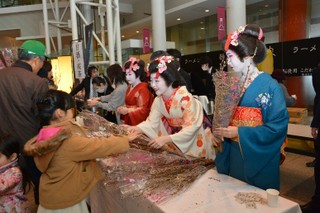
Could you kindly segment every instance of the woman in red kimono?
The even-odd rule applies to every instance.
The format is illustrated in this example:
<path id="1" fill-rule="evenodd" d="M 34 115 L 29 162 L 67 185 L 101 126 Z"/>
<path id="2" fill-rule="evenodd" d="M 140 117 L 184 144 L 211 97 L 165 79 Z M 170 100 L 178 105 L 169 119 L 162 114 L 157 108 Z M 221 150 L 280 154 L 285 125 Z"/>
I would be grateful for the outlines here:
<path id="1" fill-rule="evenodd" d="M 131 57 L 125 64 L 123 69 L 126 74 L 126 79 L 130 85 L 127 90 L 125 100 L 125 105 L 118 108 L 117 111 L 121 114 L 121 118 L 125 124 L 130 125 L 136 125 L 142 122 L 148 117 L 152 103 L 154 98 L 152 93 L 150 92 L 147 81 L 145 82 L 146 78 L 146 74 L 144 70 L 145 63 L 141 60 Z"/>

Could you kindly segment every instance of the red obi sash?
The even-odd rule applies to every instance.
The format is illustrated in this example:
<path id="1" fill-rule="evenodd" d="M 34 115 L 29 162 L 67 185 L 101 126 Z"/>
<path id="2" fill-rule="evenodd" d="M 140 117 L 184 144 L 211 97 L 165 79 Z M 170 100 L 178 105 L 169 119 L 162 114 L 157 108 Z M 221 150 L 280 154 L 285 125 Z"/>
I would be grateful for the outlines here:
<path id="1" fill-rule="evenodd" d="M 249 126 L 254 127 L 259 126 L 263 124 L 262 113 L 260 108 L 247 107 L 237 106 L 233 117 L 230 123 L 231 126 Z"/>
<path id="2" fill-rule="evenodd" d="M 247 107 L 237 106 L 233 117 L 230 123 L 231 126 L 249 126 L 254 127 L 258 126 L 263 125 L 262 113 L 260 108 Z M 282 164 L 285 159 L 285 154 L 284 149 L 288 143 L 288 139 L 286 137 L 285 140 L 282 145 L 280 151 L 280 165 Z M 238 139 L 238 138 L 233 138 L 233 140 L 238 141 L 240 146 L 240 143 Z"/>

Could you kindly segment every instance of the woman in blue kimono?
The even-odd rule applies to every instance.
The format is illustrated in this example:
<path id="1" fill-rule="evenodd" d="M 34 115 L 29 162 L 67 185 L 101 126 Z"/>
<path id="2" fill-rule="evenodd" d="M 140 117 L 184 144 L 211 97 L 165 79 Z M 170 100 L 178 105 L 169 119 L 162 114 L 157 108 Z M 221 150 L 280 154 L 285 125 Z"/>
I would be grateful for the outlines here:
<path id="1" fill-rule="evenodd" d="M 213 131 L 215 144 L 218 145 L 218 138 L 223 138 L 222 151 L 217 153 L 215 161 L 218 172 L 229 175 L 245 182 L 263 189 L 271 188 L 280 189 L 280 149 L 286 137 L 289 118 L 282 90 L 276 81 L 272 79 L 270 75 L 259 71 L 256 64 L 261 62 L 265 58 L 266 52 L 266 48 L 261 40 L 263 33 L 260 27 L 256 25 L 247 25 L 244 27 L 240 27 L 237 31 L 230 33 L 225 43 L 224 48 L 226 52 L 229 67 L 236 72 L 241 72 L 242 76 L 243 87 L 240 100 L 235 113 L 229 126 L 225 128 L 217 128 Z"/>

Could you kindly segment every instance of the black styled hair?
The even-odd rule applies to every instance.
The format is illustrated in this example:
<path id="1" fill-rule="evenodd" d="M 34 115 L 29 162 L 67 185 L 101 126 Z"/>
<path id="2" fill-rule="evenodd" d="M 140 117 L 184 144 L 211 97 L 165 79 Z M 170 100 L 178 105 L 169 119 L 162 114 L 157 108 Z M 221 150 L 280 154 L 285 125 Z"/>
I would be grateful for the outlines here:
<path id="1" fill-rule="evenodd" d="M 8 158 L 14 153 L 16 153 L 17 154 L 18 164 L 22 174 L 22 184 L 24 193 L 28 192 L 27 191 L 27 186 L 29 186 L 28 189 L 29 190 L 31 185 L 30 174 L 23 156 L 22 157 L 21 150 L 23 149 L 22 145 L 22 141 L 21 141 L 17 138 L 9 134 L 2 134 L 4 135 L 0 135 L 0 152 Z"/>
<path id="2" fill-rule="evenodd" d="M 265 59 L 267 50 L 265 44 L 260 40 L 259 39 L 259 34 L 261 29 L 258 25 L 254 24 L 248 24 L 247 26 L 246 24 L 244 31 L 240 33 L 237 39 L 239 45 L 235 46 L 230 43 L 229 48 L 231 50 L 236 53 L 242 62 L 244 58 L 248 56 L 252 56 L 253 58 L 253 62 L 256 64 L 260 63 Z M 225 40 L 224 43 L 226 42 Z"/>
<path id="3" fill-rule="evenodd" d="M 111 65 L 111 66 L 107 68 L 107 74 L 112 84 L 113 82 L 116 85 L 120 83 L 120 84 L 125 83 L 126 83 L 125 78 L 125 76 L 122 70 L 122 67 L 118 64 L 115 64 Z"/>
<path id="4" fill-rule="evenodd" d="M 133 65 L 132 66 L 136 64 L 139 66 L 139 69 L 135 71 L 132 72 L 134 73 L 137 79 L 138 76 L 141 82 L 145 82 L 146 80 L 146 73 L 144 69 L 145 69 L 145 63 L 144 61 L 139 59 L 139 61 L 134 61 L 133 64 L 132 63 L 131 61 L 127 61 L 124 66 L 125 71 L 126 70 L 129 69 L 131 65 L 131 64 Z"/>
<path id="5" fill-rule="evenodd" d="M 150 57 L 150 61 L 152 61 L 162 56 L 169 56 L 169 55 L 166 51 L 162 50 L 158 50 L 154 52 L 153 52 Z"/>
<path id="6" fill-rule="evenodd" d="M 92 73 L 92 71 L 96 69 L 97 71 L 98 69 L 98 67 L 94 65 L 90 65 L 87 69 L 87 72 L 90 77 L 91 77 Z"/>
<path id="7" fill-rule="evenodd" d="M 52 70 L 52 66 L 50 62 L 48 61 L 44 61 L 43 67 L 41 68 L 43 68 L 48 72 L 50 72 Z"/>
<path id="8" fill-rule="evenodd" d="M 167 53 L 172 56 L 176 59 L 179 59 L 180 60 L 182 56 L 180 51 L 176 49 L 172 48 L 168 49 L 167 48 Z"/>
<path id="9" fill-rule="evenodd" d="M 213 62 L 212 62 L 211 58 L 208 57 L 208 56 L 204 56 L 200 58 L 199 63 L 201 65 L 208 64 L 210 68 L 211 67 L 213 66 Z"/>
<path id="10" fill-rule="evenodd" d="M 63 91 L 50 89 L 47 93 L 45 98 L 41 101 L 37 103 L 38 110 L 41 123 L 41 126 L 48 125 L 50 124 L 50 122 L 53 118 L 54 113 L 56 109 L 60 109 L 64 111 L 68 111 L 67 110 L 75 107 L 75 103 L 71 95 Z"/>
<path id="11" fill-rule="evenodd" d="M 48 73 L 52 70 L 52 66 L 50 62 L 48 61 L 44 61 L 43 67 L 38 71 L 37 75 L 43 78 L 48 78 Z"/>
<path id="12" fill-rule="evenodd" d="M 105 79 L 99 76 L 92 79 L 92 84 L 97 84 L 99 87 L 100 85 L 101 84 L 105 85 L 107 83 Z"/>
<path id="13" fill-rule="evenodd" d="M 172 85 L 172 88 L 176 88 L 180 86 L 184 85 L 182 78 L 182 77 L 178 71 L 177 68 L 177 64 L 173 63 L 173 61 L 170 63 L 166 63 L 167 69 L 163 71 L 163 72 L 159 74 L 165 81 L 167 86 L 170 87 L 168 86 Z M 159 62 L 156 60 L 150 63 L 152 64 L 149 65 L 149 69 L 148 69 L 150 74 L 157 73 L 158 71 L 158 66 Z"/>

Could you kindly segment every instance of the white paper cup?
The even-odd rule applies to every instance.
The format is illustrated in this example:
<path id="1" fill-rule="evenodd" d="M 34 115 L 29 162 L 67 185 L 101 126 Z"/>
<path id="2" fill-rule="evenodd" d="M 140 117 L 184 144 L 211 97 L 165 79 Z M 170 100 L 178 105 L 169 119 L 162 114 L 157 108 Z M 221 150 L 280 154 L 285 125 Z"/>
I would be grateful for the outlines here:
<path id="1" fill-rule="evenodd" d="M 268 206 L 273 207 L 277 207 L 278 205 L 278 203 L 279 191 L 275 189 L 268 189 L 266 190 L 267 194 L 267 200 Z"/>

